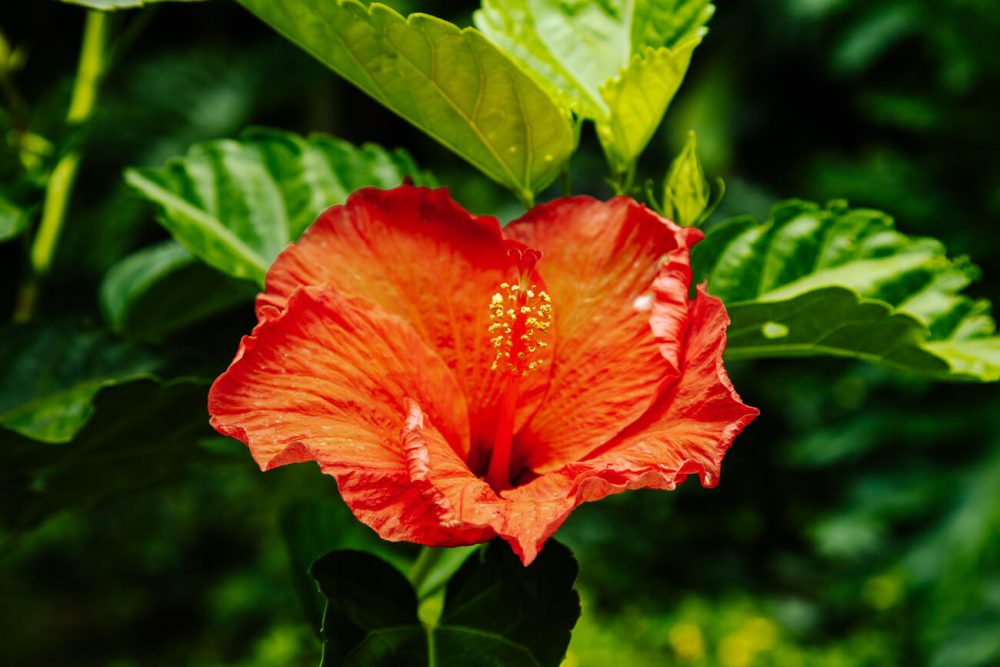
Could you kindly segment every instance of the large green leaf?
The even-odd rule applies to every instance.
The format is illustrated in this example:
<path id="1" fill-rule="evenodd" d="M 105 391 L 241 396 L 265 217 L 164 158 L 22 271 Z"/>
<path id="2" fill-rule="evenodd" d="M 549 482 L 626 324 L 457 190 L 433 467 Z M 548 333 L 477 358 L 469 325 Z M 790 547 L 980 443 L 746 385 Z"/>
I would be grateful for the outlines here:
<path id="1" fill-rule="evenodd" d="M 506 545 L 497 539 L 477 554 L 473 554 L 451 579 L 446 588 L 443 610 L 437 623 L 424 625 L 418 618 L 418 597 L 406 578 L 392 566 L 365 552 L 335 551 L 317 560 L 311 571 L 328 602 L 323 629 L 324 644 L 323 667 L 361 667 L 384 665 L 471 667 L 557 667 L 563 659 L 573 627 L 580 613 L 579 599 L 572 587 L 578 570 L 569 549 L 551 540 L 533 564 L 524 568 Z"/>
<path id="2" fill-rule="evenodd" d="M 705 26 L 715 10 L 710 0 L 604 0 L 598 3 L 581 0 L 486 0 L 474 17 L 477 27 L 522 66 L 551 95 L 582 117 L 596 122 L 598 136 L 615 172 L 624 172 L 635 162 L 654 132 L 683 79 L 693 51 L 705 33 Z"/>
<path id="3" fill-rule="evenodd" d="M 122 259 L 107 272 L 100 287 L 100 303 L 106 320 L 114 331 L 146 339 L 157 340 L 234 306 L 251 300 L 256 289 L 253 283 L 225 276 L 201 262 L 177 242 L 168 240 L 142 249 Z"/>
<path id="4" fill-rule="evenodd" d="M 723 299 L 732 319 L 727 346 L 728 358 L 796 356 L 825 354 L 859 358 L 900 370 L 948 379 L 992 381 L 1000 379 L 1000 344 L 987 302 L 973 300 L 961 292 L 979 273 L 966 259 L 949 260 L 942 243 L 930 238 L 911 238 L 895 230 L 892 219 L 879 211 L 848 208 L 845 202 L 832 202 L 825 208 L 799 200 L 778 204 L 764 224 L 749 218 L 732 219 L 712 229 L 692 254 L 696 280 L 707 280 L 709 292 Z"/>
<path id="5" fill-rule="evenodd" d="M 255 129 L 244 132 L 238 140 L 217 140 L 194 145 L 186 156 L 169 161 L 162 169 L 127 169 L 126 180 L 132 187 L 161 208 L 161 222 L 186 249 L 223 273 L 262 284 L 268 267 L 282 249 L 297 238 L 325 208 L 344 201 L 351 192 L 363 186 L 394 187 L 409 175 L 418 183 L 427 183 L 430 178 L 420 173 L 410 157 L 402 151 L 389 152 L 371 144 L 360 148 L 326 135 L 314 135 L 306 139 L 293 134 L 273 130 Z"/>
<path id="6" fill-rule="evenodd" d="M 0 331 L 0 424 L 29 438 L 54 443 L 70 441 L 93 414 L 92 399 L 102 388 L 146 378 L 154 378 L 165 366 L 163 360 L 146 349 L 114 338 L 101 331 L 88 330 L 67 323 L 63 325 L 9 325 Z"/>
<path id="7" fill-rule="evenodd" d="M 380 102 L 479 168 L 488 176 L 515 191 L 526 202 L 553 180 L 576 146 L 571 120 L 539 86 L 486 38 L 474 29 L 461 29 L 445 21 L 425 14 L 413 14 L 406 18 L 381 3 L 366 7 L 355 0 L 239 0 L 241 4 L 309 53 Z"/>
<path id="8" fill-rule="evenodd" d="M 196 444 L 199 439 L 210 435 L 205 404 L 204 384 L 180 382 L 165 386 L 149 381 L 138 381 L 127 386 L 110 388 L 97 398 L 95 416 L 80 432 L 72 444 L 47 444 L 28 439 L 11 431 L 0 429 L 0 526 L 17 531 L 30 528 L 57 511 L 68 508 L 86 508 L 90 503 L 116 495 L 125 496 L 181 476 L 195 463 L 210 459 L 210 453 Z"/>

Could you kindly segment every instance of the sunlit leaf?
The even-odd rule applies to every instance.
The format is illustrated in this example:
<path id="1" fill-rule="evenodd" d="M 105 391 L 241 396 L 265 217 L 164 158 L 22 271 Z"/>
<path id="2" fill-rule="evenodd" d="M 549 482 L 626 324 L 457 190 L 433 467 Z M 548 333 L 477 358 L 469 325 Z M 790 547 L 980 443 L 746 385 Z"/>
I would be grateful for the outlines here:
<path id="1" fill-rule="evenodd" d="M 106 320 L 114 331 L 149 339 L 159 339 L 236 305 L 251 300 L 256 289 L 253 283 L 227 277 L 202 263 L 182 246 L 173 241 L 165 241 L 135 252 L 114 265 L 104 277 L 100 290 L 100 303 Z"/>
<path id="2" fill-rule="evenodd" d="M 682 226 L 690 226 L 700 224 L 708 214 L 711 189 L 697 156 L 696 150 L 697 146 L 693 130 L 689 135 L 682 151 L 672 163 L 664 183 L 663 210 L 665 216 Z"/>
<path id="3" fill-rule="evenodd" d="M 563 660 L 572 629 L 580 613 L 579 599 L 573 587 L 578 569 L 570 551 L 556 541 L 549 541 L 537 560 L 524 568 L 506 545 L 498 540 L 470 556 L 446 586 L 442 613 L 434 625 L 424 625 L 418 618 L 418 597 L 406 578 L 392 566 L 367 553 L 355 551 L 335 551 L 317 560 L 311 571 L 328 602 L 323 631 L 325 643 L 322 667 L 390 665 L 475 667 L 486 664 L 502 667 L 558 667 Z"/>
<path id="4" fill-rule="evenodd" d="M 389 152 L 372 144 L 358 147 L 326 135 L 314 135 L 306 139 L 293 134 L 271 130 L 255 129 L 244 132 L 238 140 L 216 140 L 195 145 L 184 157 L 176 158 L 160 169 L 128 169 L 125 180 L 142 195 L 161 207 L 160 220 L 178 242 L 202 260 L 226 274 L 262 284 L 267 268 L 280 251 L 303 232 L 325 208 L 344 201 L 353 190 L 364 186 L 395 187 L 409 174 L 418 185 L 430 179 L 419 172 L 411 158 L 402 151 Z"/>
<path id="5" fill-rule="evenodd" d="M 709 0 L 650 0 L 590 2 L 554 0 L 486 0 L 474 17 L 477 27 L 524 68 L 551 95 L 579 115 L 596 123 L 599 137 L 614 172 L 624 172 L 635 162 L 654 132 L 684 78 L 693 49 L 697 46 L 715 9 Z"/>
<path id="6" fill-rule="evenodd" d="M 144 348 L 114 338 L 100 331 L 86 330 L 67 324 L 63 325 L 12 325 L 0 330 L 0 424 L 30 438 L 52 443 L 68 442 L 90 418 L 93 412 L 92 399 L 103 388 L 145 378 L 153 380 L 164 367 L 164 361 Z"/>
<path id="7" fill-rule="evenodd" d="M 859 358 L 899 370 L 947 379 L 993 381 L 1000 379 L 1000 342 L 986 302 L 973 300 L 960 292 L 978 275 L 977 269 L 964 259 L 949 260 L 942 243 L 930 238 L 911 238 L 895 230 L 891 218 L 877 211 L 848 208 L 845 202 L 833 202 L 825 208 L 793 200 L 776 206 L 769 220 L 763 223 L 747 218 L 732 219 L 711 230 L 704 241 L 695 248 L 693 262 L 697 280 L 707 280 L 709 291 L 723 299 L 732 318 L 727 347 L 728 358 L 831 355 Z"/>
<path id="8" fill-rule="evenodd" d="M 284 0 L 239 0 L 245 7 L 359 88 L 476 166 L 494 180 L 514 190 L 525 201 L 553 181 L 575 147 L 575 137 L 568 115 L 505 55 L 480 33 L 424 14 L 414 14 L 406 18 L 381 3 L 367 7 L 354 0 Z"/>

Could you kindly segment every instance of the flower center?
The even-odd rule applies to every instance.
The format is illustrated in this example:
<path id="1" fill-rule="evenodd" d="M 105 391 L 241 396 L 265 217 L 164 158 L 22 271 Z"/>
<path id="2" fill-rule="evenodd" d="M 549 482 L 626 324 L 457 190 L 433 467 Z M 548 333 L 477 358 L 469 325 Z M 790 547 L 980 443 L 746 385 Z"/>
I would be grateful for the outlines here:
<path id="1" fill-rule="evenodd" d="M 546 291 L 538 291 L 535 285 L 525 286 L 522 279 L 521 284 L 500 283 L 499 290 L 492 297 L 490 308 L 491 323 L 488 331 L 495 336 L 491 340 L 496 352 L 491 369 L 522 377 L 541 366 L 542 360 L 532 358 L 538 350 L 548 345 L 543 339 L 548 333 L 551 322 L 551 299 Z"/>
<path id="2" fill-rule="evenodd" d="M 510 462 L 519 380 L 541 366 L 544 360 L 537 358 L 539 350 L 547 346 L 544 337 L 548 335 L 552 319 L 551 298 L 547 292 L 538 290 L 536 285 L 530 283 L 530 274 L 541 255 L 535 251 L 515 249 L 508 251 L 517 259 L 518 280 L 514 283 L 503 282 L 491 299 L 489 332 L 493 335 L 491 340 L 496 353 L 490 370 L 503 374 L 503 392 L 498 411 L 496 429 L 487 477 L 488 482 L 497 492 L 510 487 Z"/>

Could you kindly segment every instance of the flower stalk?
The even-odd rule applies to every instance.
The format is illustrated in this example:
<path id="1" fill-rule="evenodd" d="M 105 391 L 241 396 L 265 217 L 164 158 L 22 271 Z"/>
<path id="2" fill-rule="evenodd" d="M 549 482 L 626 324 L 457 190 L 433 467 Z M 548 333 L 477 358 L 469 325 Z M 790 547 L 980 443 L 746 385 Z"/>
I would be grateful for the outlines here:
<path id="1" fill-rule="evenodd" d="M 408 577 L 415 590 L 420 590 L 424 583 L 432 572 L 446 551 L 446 549 L 423 546 L 420 551 L 412 566 Z"/>

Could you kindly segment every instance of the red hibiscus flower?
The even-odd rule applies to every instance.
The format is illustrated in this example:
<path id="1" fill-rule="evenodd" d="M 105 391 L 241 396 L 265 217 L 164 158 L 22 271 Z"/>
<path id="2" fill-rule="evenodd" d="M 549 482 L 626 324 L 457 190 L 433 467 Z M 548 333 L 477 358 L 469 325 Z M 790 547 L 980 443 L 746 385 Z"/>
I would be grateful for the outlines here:
<path id="1" fill-rule="evenodd" d="M 758 411 L 741 403 L 721 362 L 728 318 L 722 303 L 699 288 L 691 300 L 689 248 L 703 236 L 694 228 L 682 229 L 624 196 L 605 202 L 586 197 L 563 198 L 537 207 L 502 230 L 496 218 L 472 216 L 451 200 L 447 191 L 403 186 L 392 190 L 363 189 L 328 211 L 274 262 L 257 303 L 258 325 L 241 343 L 231 367 L 213 384 L 208 401 L 212 425 L 220 432 L 245 442 L 262 470 L 313 459 L 337 481 L 342 496 L 357 517 L 385 538 L 442 547 L 473 544 L 501 536 L 527 565 L 577 505 L 633 488 L 673 489 L 691 473 L 713 487 L 726 448 Z"/>

